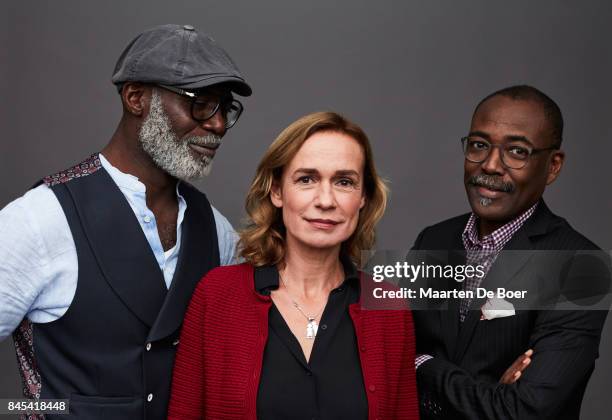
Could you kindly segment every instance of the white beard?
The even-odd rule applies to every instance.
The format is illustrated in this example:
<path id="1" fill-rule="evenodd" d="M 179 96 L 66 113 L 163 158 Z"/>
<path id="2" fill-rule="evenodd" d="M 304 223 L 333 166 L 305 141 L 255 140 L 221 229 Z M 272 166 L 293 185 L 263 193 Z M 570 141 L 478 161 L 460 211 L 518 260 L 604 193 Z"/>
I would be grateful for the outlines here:
<path id="1" fill-rule="evenodd" d="M 167 115 L 163 109 L 161 97 L 154 88 L 152 95 L 149 113 L 143 122 L 139 132 L 139 140 L 142 148 L 159 168 L 176 178 L 183 180 L 202 178 L 210 173 L 212 166 L 212 158 L 204 155 L 196 157 L 189 146 L 190 142 L 202 145 L 218 145 L 222 138 L 216 135 L 200 136 L 194 136 L 187 138 L 179 139 L 172 129 Z"/>
<path id="2" fill-rule="evenodd" d="M 480 204 L 484 207 L 488 207 L 492 202 L 492 199 L 487 197 L 480 197 L 479 200 Z"/>

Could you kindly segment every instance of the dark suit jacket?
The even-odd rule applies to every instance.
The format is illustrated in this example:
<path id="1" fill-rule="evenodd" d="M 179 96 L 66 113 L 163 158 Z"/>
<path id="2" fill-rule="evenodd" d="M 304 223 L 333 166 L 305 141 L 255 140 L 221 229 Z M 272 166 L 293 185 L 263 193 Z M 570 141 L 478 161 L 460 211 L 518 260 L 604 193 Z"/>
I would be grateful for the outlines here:
<path id="1" fill-rule="evenodd" d="M 601 331 L 607 314 L 606 310 L 560 310 L 556 309 L 520 310 L 513 316 L 481 321 L 481 307 L 485 299 L 475 299 L 463 324 L 459 322 L 458 301 L 444 301 L 448 309 L 414 311 L 418 354 L 428 354 L 435 357 L 418 367 L 417 376 L 422 417 L 444 419 L 578 419 L 583 394 L 597 357 Z M 595 245 L 576 231 L 563 219 L 553 214 L 542 200 L 533 215 L 508 243 L 483 281 L 482 286 L 503 285 L 514 278 L 529 278 L 532 283 L 548 284 L 545 288 L 561 290 L 566 284 L 583 285 L 594 280 L 598 289 L 608 291 L 610 274 L 606 256 L 604 264 L 578 263 L 577 250 L 598 250 Z M 466 259 L 453 253 L 464 250 L 461 235 L 469 217 L 468 213 L 427 228 L 419 234 L 413 250 L 447 250 L 449 262 L 463 265 Z M 516 384 L 500 385 L 498 380 L 516 358 L 530 348 L 535 349 L 532 361 Z M 560 250 L 553 265 L 535 262 L 544 254 L 532 251 Z M 581 270 L 585 265 L 594 269 L 586 278 Z M 506 250 L 530 250 L 506 257 Z M 451 288 L 462 288 L 453 279 Z"/>

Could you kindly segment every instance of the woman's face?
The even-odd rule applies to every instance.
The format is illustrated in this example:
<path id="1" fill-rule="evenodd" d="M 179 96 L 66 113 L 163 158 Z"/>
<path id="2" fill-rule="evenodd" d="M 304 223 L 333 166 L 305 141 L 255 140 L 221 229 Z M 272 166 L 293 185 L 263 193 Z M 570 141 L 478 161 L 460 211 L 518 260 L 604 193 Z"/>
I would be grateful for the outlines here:
<path id="1" fill-rule="evenodd" d="M 273 205 L 282 209 L 283 221 L 286 228 L 287 247 L 298 246 L 317 249 L 332 249 L 338 247 L 353 234 L 358 223 L 359 211 L 365 204 L 365 195 L 363 189 L 364 155 L 362 148 L 356 140 L 342 133 L 327 131 L 314 133 L 306 140 L 289 164 L 285 167 L 280 184 L 275 184 L 272 189 L 271 198 Z"/>

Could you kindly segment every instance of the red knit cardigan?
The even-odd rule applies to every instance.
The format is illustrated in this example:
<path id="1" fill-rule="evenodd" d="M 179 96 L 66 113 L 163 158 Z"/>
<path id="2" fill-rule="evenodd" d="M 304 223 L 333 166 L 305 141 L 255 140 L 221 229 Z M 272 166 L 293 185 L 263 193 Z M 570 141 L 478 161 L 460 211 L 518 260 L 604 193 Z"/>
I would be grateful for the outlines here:
<path id="1" fill-rule="evenodd" d="M 246 264 L 220 267 L 211 271 L 199 282 L 186 313 L 175 363 L 168 418 L 173 420 L 200 419 L 256 419 L 256 403 L 263 358 L 268 332 L 268 314 L 272 303 L 270 297 L 258 294 L 254 287 L 253 266 Z M 367 395 L 369 419 L 418 419 L 418 409 L 414 361 L 415 353 L 412 317 L 410 310 L 364 310 L 358 302 L 348 307 L 355 328 L 363 377 Z M 362 289 L 374 284 L 361 279 Z"/>

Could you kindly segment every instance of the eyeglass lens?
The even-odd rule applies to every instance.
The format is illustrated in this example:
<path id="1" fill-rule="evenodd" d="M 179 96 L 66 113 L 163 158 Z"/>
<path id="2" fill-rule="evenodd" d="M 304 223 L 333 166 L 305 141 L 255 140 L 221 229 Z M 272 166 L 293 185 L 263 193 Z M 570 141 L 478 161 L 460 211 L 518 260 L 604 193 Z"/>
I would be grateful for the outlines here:
<path id="1" fill-rule="evenodd" d="M 530 148 L 522 144 L 516 144 L 512 143 L 500 145 L 494 145 L 483 139 L 467 137 L 463 139 L 464 153 L 467 160 L 476 163 L 480 163 L 486 160 L 494 147 L 499 147 L 501 152 L 501 159 L 506 166 L 513 169 L 520 169 L 525 166 L 532 152 Z"/>
<path id="2" fill-rule="evenodd" d="M 236 100 L 228 101 L 222 101 L 218 98 L 210 96 L 212 97 L 199 97 L 194 100 L 192 106 L 192 115 L 195 120 L 200 121 L 205 121 L 213 117 L 216 112 L 220 112 L 225 122 L 225 127 L 229 128 L 234 125 L 240 115 L 242 108 Z"/>

